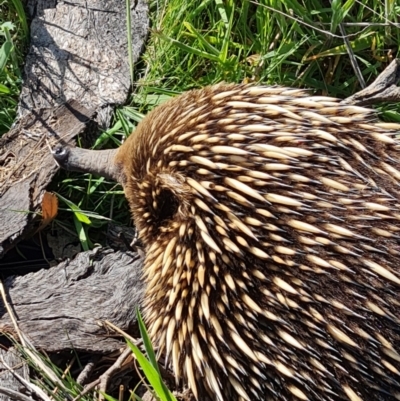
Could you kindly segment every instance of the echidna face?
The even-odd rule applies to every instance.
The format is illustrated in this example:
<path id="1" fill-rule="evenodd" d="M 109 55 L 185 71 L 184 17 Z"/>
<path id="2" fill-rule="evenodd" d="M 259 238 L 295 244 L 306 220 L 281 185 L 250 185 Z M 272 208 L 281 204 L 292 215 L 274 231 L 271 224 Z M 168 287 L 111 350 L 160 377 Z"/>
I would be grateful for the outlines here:
<path id="1" fill-rule="evenodd" d="M 126 190 L 140 235 L 146 247 L 145 273 L 147 290 L 145 314 L 152 338 L 165 353 L 178 379 L 184 379 L 198 399 L 233 400 L 400 400 L 400 348 L 399 186 L 400 170 L 398 155 L 399 144 L 394 136 L 400 126 L 377 122 L 371 111 L 357 107 L 340 105 L 337 99 L 311 96 L 297 89 L 222 85 L 188 93 L 158 108 L 148 116 L 124 146 L 125 158 L 130 173 Z"/>

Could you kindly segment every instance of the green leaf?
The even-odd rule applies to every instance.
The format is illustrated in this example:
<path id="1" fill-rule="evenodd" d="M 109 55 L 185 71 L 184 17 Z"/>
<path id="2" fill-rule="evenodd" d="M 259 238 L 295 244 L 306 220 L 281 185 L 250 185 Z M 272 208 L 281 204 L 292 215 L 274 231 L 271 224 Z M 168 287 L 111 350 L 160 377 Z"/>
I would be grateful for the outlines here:
<path id="1" fill-rule="evenodd" d="M 12 51 L 13 45 L 11 42 L 7 41 L 5 42 L 4 42 L 0 50 L 0 73 L 2 72 Z"/>
<path id="2" fill-rule="evenodd" d="M 76 204 L 60 195 L 61 194 L 56 194 L 58 197 L 60 199 L 69 206 L 72 211 L 73 211 L 74 215 L 79 222 L 82 223 L 89 225 L 92 224 L 90 220 L 82 211 Z"/>
<path id="3" fill-rule="evenodd" d="M 188 22 L 185 21 L 183 24 L 188 30 L 191 33 L 203 44 L 206 49 L 207 49 L 213 54 L 217 56 L 218 56 L 220 52 L 205 39 L 204 36 L 199 33 L 193 26 L 193 25 Z"/>
<path id="4" fill-rule="evenodd" d="M 0 83 L 0 93 L 9 94 L 11 93 L 10 89 L 6 86 Z"/>
<path id="5" fill-rule="evenodd" d="M 16 29 L 15 24 L 14 25 L 11 21 L 7 21 L 0 25 L 0 30 L 2 30 L 4 32 L 8 30 L 8 31 L 12 31 Z"/>

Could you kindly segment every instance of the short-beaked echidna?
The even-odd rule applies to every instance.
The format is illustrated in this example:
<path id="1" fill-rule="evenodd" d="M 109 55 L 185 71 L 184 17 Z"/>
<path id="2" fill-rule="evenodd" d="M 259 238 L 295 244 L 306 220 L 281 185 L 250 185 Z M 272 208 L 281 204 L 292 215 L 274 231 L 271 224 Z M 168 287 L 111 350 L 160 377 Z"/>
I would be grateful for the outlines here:
<path id="1" fill-rule="evenodd" d="M 144 311 L 151 337 L 164 353 L 177 378 L 188 384 L 197 399 L 225 401 L 248 400 L 400 400 L 400 192 L 399 125 L 378 121 L 373 111 L 365 108 L 341 104 L 337 98 L 314 96 L 299 89 L 223 84 L 186 93 L 158 107 L 145 118 L 116 154 L 115 165 L 123 171 L 125 191 L 146 253 L 144 271 L 147 288 Z"/>

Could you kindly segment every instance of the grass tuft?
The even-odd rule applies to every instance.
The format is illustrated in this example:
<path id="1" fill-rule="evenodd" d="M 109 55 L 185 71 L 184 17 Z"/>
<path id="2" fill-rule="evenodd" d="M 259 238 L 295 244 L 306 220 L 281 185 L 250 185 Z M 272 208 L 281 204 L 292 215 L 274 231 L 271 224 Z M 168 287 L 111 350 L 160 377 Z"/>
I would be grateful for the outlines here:
<path id="1" fill-rule="evenodd" d="M 0 3 L 0 136 L 8 131 L 15 120 L 19 94 L 22 83 L 21 68 L 23 64 L 23 58 L 28 37 L 28 26 L 21 0 L 14 0 Z"/>

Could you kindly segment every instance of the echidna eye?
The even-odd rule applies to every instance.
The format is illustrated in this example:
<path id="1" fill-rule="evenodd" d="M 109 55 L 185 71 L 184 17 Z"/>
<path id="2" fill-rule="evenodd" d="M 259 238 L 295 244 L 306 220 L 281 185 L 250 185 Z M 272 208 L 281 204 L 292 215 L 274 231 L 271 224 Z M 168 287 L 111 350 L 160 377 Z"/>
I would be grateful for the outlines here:
<path id="1" fill-rule="evenodd" d="M 163 189 L 157 197 L 156 203 L 158 207 L 155 213 L 155 222 L 157 227 L 166 225 L 169 221 L 173 219 L 176 212 L 177 212 L 179 204 L 178 200 L 171 190 Z"/>

